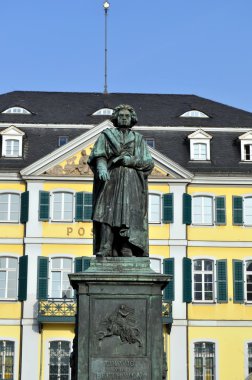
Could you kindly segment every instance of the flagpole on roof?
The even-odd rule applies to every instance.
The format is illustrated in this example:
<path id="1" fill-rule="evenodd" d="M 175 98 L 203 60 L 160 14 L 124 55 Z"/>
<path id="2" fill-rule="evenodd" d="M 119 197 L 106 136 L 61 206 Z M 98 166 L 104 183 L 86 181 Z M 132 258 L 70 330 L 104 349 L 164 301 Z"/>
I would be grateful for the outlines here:
<path id="1" fill-rule="evenodd" d="M 109 93 L 108 92 L 107 79 L 107 50 L 108 52 L 107 45 L 107 24 L 108 10 L 110 6 L 110 3 L 107 1 L 106 0 L 103 4 L 105 20 L 105 68 L 104 66 L 105 70 L 104 93 L 105 94 Z"/>

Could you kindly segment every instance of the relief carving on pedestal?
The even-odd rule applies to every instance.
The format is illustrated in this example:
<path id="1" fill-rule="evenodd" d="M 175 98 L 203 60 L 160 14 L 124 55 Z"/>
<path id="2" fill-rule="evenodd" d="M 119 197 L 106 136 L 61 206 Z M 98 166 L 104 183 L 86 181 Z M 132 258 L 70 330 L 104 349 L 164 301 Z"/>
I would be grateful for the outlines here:
<path id="1" fill-rule="evenodd" d="M 121 342 L 126 343 L 133 344 L 138 343 L 138 347 L 142 347 L 141 334 L 139 329 L 136 324 L 135 314 L 135 310 L 124 304 L 122 304 L 116 308 L 114 312 L 108 316 L 99 323 L 105 327 L 100 329 L 97 333 L 97 337 L 100 342 L 107 337 L 116 336 L 120 338 Z"/>
<path id="2" fill-rule="evenodd" d="M 65 165 L 57 165 L 50 169 L 46 171 L 46 174 L 58 176 L 65 176 L 63 175 L 72 176 L 81 176 L 79 175 L 86 176 L 84 175 L 89 176 L 93 175 L 92 171 L 88 165 L 87 163 L 89 155 L 87 154 L 86 150 L 82 150 L 81 153 L 81 157 L 80 157 L 78 162 L 76 162 L 77 156 L 73 156 L 67 159 Z"/>

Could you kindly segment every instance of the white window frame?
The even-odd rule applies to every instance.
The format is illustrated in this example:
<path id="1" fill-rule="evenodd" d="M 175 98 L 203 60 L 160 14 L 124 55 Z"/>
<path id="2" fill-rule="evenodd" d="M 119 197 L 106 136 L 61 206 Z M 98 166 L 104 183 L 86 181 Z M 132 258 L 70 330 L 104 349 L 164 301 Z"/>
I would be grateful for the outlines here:
<path id="1" fill-rule="evenodd" d="M 19 343 L 17 339 L 12 337 L 6 336 L 1 336 L 0 340 L 3 341 L 9 341 L 14 343 L 14 359 L 13 378 L 14 380 L 18 380 L 18 366 L 17 368 L 19 358 L 18 357 L 19 347 Z"/>
<path id="2" fill-rule="evenodd" d="M 190 354 L 191 372 L 190 370 L 191 376 L 189 377 L 193 380 L 195 380 L 195 353 L 194 355 L 195 349 L 195 344 L 198 343 L 210 343 L 214 344 L 215 352 L 215 379 L 213 380 L 219 380 L 219 360 L 218 362 L 219 356 L 219 352 L 218 354 L 219 348 L 217 342 L 215 339 L 211 339 L 207 338 L 206 339 L 202 338 L 201 340 L 200 338 L 196 340 L 192 340 L 191 344 L 190 345 Z"/>
<path id="3" fill-rule="evenodd" d="M 211 194 L 205 193 L 206 194 L 199 193 L 201 194 L 193 194 L 192 197 L 192 225 L 199 226 L 213 226 L 215 223 L 215 196 Z M 196 198 L 211 198 L 212 202 L 212 220 L 209 224 L 209 222 L 202 222 L 200 223 L 195 221 L 195 219 L 194 214 L 195 216 L 194 209 L 195 205 L 194 204 L 194 199 Z M 204 217 L 203 211 L 203 207 L 201 207 L 201 213 Z"/>
<path id="4" fill-rule="evenodd" d="M 245 352 L 244 359 L 244 375 L 246 379 L 249 375 L 251 375 L 252 373 L 252 371 L 250 374 L 249 371 L 248 372 L 249 364 L 249 360 L 248 345 L 251 344 L 252 346 L 252 340 L 247 340 L 249 341 L 245 341 L 244 346 L 244 354 Z"/>
<path id="5" fill-rule="evenodd" d="M 49 260 L 49 269 L 48 288 L 49 298 L 59 299 L 63 299 L 63 297 L 52 297 L 52 276 L 53 278 L 52 272 L 60 272 L 61 293 L 63 292 L 63 272 L 72 273 L 73 273 L 74 269 L 73 270 L 74 261 L 72 256 L 58 255 L 53 255 L 55 256 L 51 256 Z M 69 272 L 68 270 L 64 270 L 62 260 L 61 263 L 61 267 L 59 268 L 53 268 L 53 260 L 55 259 L 59 259 L 63 260 L 66 259 L 71 260 L 71 271 Z M 67 299 L 72 298 L 74 297 L 74 293 L 73 289 L 70 284 L 70 281 L 69 283 L 70 287 L 69 291 L 70 293 L 70 297 L 67 297 Z"/>
<path id="6" fill-rule="evenodd" d="M 252 214 L 252 207 L 250 208 L 246 207 L 246 201 L 247 199 L 251 199 L 252 201 L 252 194 L 248 195 L 243 196 L 243 225 L 246 226 L 252 226 L 252 220 L 251 223 L 248 223 L 246 219 L 246 215 L 248 215 L 248 209 L 251 209 L 251 216 Z"/>
<path id="7" fill-rule="evenodd" d="M 6 220 L 1 220 L 1 214 L 0 217 L 0 224 L 5 223 L 16 223 L 14 224 L 20 223 L 20 214 L 21 202 L 21 198 L 20 193 L 4 191 L 1 191 L 0 193 L 0 197 L 1 199 L 1 195 L 8 195 L 8 199 L 7 208 L 8 206 L 7 215 L 8 219 Z M 13 220 L 10 219 L 11 211 L 11 196 L 14 195 L 15 195 L 19 197 L 19 201 L 18 214 L 17 219 Z"/>
<path id="8" fill-rule="evenodd" d="M 207 159 L 208 147 L 206 142 L 194 142 L 192 145 L 193 151 L 192 155 L 192 159 L 196 161 L 206 161 Z M 196 147 L 198 147 L 198 152 L 196 157 L 196 155 Z M 205 152 L 202 152 L 203 148 L 204 146 Z"/>
<path id="9" fill-rule="evenodd" d="M 113 109 L 107 108 L 103 108 L 101 109 L 100 109 L 96 111 L 91 115 L 95 116 L 111 116 L 113 113 Z"/>
<path id="10" fill-rule="evenodd" d="M 216 273 L 217 275 L 216 266 L 216 259 L 212 257 L 203 256 L 198 256 L 200 257 L 195 257 L 191 259 L 192 261 L 192 302 L 196 304 L 211 304 L 216 303 L 217 299 L 216 300 L 217 294 L 217 280 Z M 213 282 L 212 280 L 213 286 L 213 299 L 211 300 L 204 300 L 206 299 L 199 300 L 195 299 L 194 286 L 195 285 L 194 274 L 198 272 L 194 270 L 194 261 L 196 261 L 197 260 L 207 260 L 212 261 L 213 265 L 212 276 L 213 274 Z M 201 271 L 197 273 L 206 274 L 207 274 L 205 270 L 201 270 Z M 204 286 L 202 281 L 202 283 L 202 295 L 203 293 Z"/>
<path id="11" fill-rule="evenodd" d="M 74 333 L 72 337 L 72 338 L 69 339 L 69 337 L 62 337 L 60 336 L 55 338 L 55 337 L 48 339 L 46 341 L 44 353 L 45 361 L 45 372 L 44 370 L 45 379 L 49 379 L 50 369 L 50 343 L 53 342 L 58 341 L 69 342 L 70 346 L 70 353 L 72 350 L 72 341 L 74 337 Z M 71 379 L 71 367 L 69 372 L 70 378 L 68 379 Z M 69 366 L 70 368 L 70 365 Z"/>
<path id="12" fill-rule="evenodd" d="M 153 225 L 161 224 L 162 222 L 162 194 L 157 192 L 150 191 L 148 194 L 148 224 L 155 224 Z M 158 221 L 154 221 L 150 220 L 151 209 L 152 207 L 150 201 L 150 196 L 155 196 L 159 197 L 160 202 L 159 205 L 159 216 Z"/>
<path id="13" fill-rule="evenodd" d="M 14 126 L 10 126 L 10 127 L 0 132 L 0 135 L 2 135 L 2 156 L 8 158 L 17 158 L 22 157 L 22 153 L 23 149 L 22 144 L 23 146 L 23 139 L 24 133 Z M 7 144 L 9 140 L 13 140 L 18 141 L 19 146 L 18 144 L 19 149 L 18 150 L 18 154 L 16 155 L 10 154 L 12 155 L 7 155 Z"/>
<path id="14" fill-rule="evenodd" d="M 241 143 L 241 161 L 244 162 L 251 162 L 252 160 L 252 131 L 249 131 L 239 136 L 239 139 Z M 250 159 L 246 159 L 245 148 L 246 145 L 250 145 Z"/>
<path id="15" fill-rule="evenodd" d="M 188 134 L 188 138 L 190 141 L 190 160 L 195 161 L 210 161 L 210 142 L 212 138 L 212 136 L 208 134 L 208 133 L 201 129 L 199 129 L 197 130 L 189 135 Z M 195 144 L 205 144 L 206 146 L 206 157 L 205 159 L 199 158 L 195 158 Z"/>
<path id="16" fill-rule="evenodd" d="M 243 261 L 243 271 L 244 287 L 244 302 L 247 304 L 252 304 L 252 300 L 248 300 L 247 293 L 247 274 L 250 275 L 252 275 L 252 271 L 247 271 L 247 270 L 246 266 L 247 262 L 251 261 L 252 263 L 252 257 L 248 258 L 245 258 Z"/>
<path id="17" fill-rule="evenodd" d="M 74 220 L 75 214 L 74 216 L 75 204 L 75 194 L 73 191 L 65 189 L 62 190 L 60 189 L 56 190 L 52 190 L 54 191 L 50 192 L 50 212 L 51 216 L 50 220 L 53 222 L 65 223 L 66 222 L 73 222 Z M 60 194 L 58 193 L 65 194 L 71 194 L 72 198 L 72 218 L 66 219 L 60 218 L 62 219 L 58 219 L 54 217 L 54 198 L 55 194 Z M 65 200 L 61 201 L 61 206 L 63 206 L 61 209 L 61 217 L 64 216 L 65 207 L 64 206 L 64 201 Z"/>
<path id="18" fill-rule="evenodd" d="M 4 114 L 31 114 L 31 112 L 24 108 L 19 106 L 15 106 L 11 107 L 1 112 Z"/>
<path id="19" fill-rule="evenodd" d="M 6 273 L 5 284 L 5 296 L 3 297 L 0 296 L 0 301 L 3 300 L 12 300 L 16 301 L 18 297 L 18 282 L 19 266 L 19 262 L 18 257 L 7 254 L 1 254 L 1 258 L 5 258 L 9 263 L 9 259 L 15 259 L 16 261 L 17 267 L 16 265 L 16 270 L 15 270 L 12 268 L 8 268 L 8 266 L 7 266 L 4 268 L 0 268 L 0 272 L 4 272 Z M 8 285 L 9 273 L 14 271 L 16 272 L 16 296 L 14 297 L 8 297 Z"/>
<path id="20" fill-rule="evenodd" d="M 195 109 L 193 110 L 191 110 L 186 112 L 179 116 L 181 117 L 185 117 L 202 118 L 208 118 L 210 117 L 206 114 L 202 112 Z"/>
<path id="21" fill-rule="evenodd" d="M 152 261 L 154 261 L 158 262 L 160 269 L 160 271 L 158 272 L 154 271 L 157 273 L 158 273 L 162 274 L 163 272 L 163 257 L 158 255 L 149 255 L 150 263 L 150 267 L 153 271 L 154 270 L 152 266 Z"/>

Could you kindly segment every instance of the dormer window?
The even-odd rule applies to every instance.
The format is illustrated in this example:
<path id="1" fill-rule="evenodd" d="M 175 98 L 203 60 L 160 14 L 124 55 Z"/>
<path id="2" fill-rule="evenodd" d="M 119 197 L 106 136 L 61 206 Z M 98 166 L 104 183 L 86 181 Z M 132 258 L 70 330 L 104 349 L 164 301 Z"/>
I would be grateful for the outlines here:
<path id="1" fill-rule="evenodd" d="M 16 107 L 11 107 L 3 111 L 2 113 L 7 114 L 31 114 L 31 112 L 30 112 L 26 109 L 22 107 L 14 106 Z"/>
<path id="2" fill-rule="evenodd" d="M 113 109 L 107 108 L 103 108 L 98 110 L 91 115 L 95 116 L 108 116 L 112 115 L 113 111 Z"/>
<path id="3" fill-rule="evenodd" d="M 251 162 L 252 160 L 252 131 L 250 131 L 240 136 L 239 138 L 241 142 L 241 161 L 246 161 Z"/>
<path id="4" fill-rule="evenodd" d="M 197 110 L 191 110 L 186 112 L 179 116 L 182 117 L 186 117 L 203 118 L 209 118 L 209 116 L 202 112 Z"/>
<path id="5" fill-rule="evenodd" d="M 190 160 L 199 161 L 205 161 L 210 160 L 210 140 L 213 138 L 209 134 L 204 131 L 200 129 L 193 133 L 188 136 L 188 137 L 190 141 Z"/>
<path id="6" fill-rule="evenodd" d="M 4 157 L 8 157 L 13 158 L 22 157 L 22 148 L 24 132 L 20 131 L 20 130 L 13 126 L 11 126 L 0 133 L 1 136 L 2 134 L 2 156 Z"/>

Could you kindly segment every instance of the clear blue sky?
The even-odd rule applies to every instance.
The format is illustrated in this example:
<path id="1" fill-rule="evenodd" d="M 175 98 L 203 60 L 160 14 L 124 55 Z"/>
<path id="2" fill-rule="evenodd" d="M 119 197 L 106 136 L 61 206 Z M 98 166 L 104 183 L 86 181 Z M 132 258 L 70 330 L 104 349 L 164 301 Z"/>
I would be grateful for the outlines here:
<path id="1" fill-rule="evenodd" d="M 111 0 L 108 21 L 108 92 L 172 93 L 187 94 L 195 94 L 237 107 L 252 111 L 252 0 Z M 0 93 L 16 90 L 53 91 L 102 92 L 104 87 L 104 23 L 103 0 L 1 0 L 0 8 L 1 12 L 0 32 L 1 38 L 0 81 Z"/>

